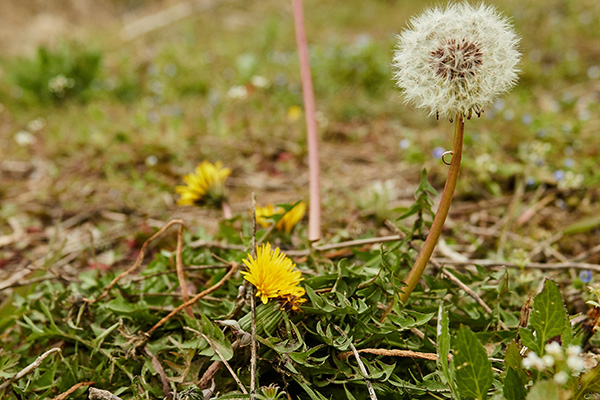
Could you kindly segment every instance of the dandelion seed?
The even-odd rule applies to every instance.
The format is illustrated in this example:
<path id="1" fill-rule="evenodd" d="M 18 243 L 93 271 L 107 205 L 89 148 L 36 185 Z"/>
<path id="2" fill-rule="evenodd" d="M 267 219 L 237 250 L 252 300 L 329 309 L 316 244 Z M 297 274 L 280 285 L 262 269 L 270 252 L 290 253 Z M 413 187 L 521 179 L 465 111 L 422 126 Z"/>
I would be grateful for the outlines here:
<path id="1" fill-rule="evenodd" d="M 431 115 L 453 118 L 457 113 L 468 118 L 474 113 L 479 116 L 484 109 L 492 104 L 498 95 L 507 91 L 517 82 L 517 66 L 520 56 L 517 46 L 519 40 L 513 31 L 508 21 L 497 12 L 495 8 L 482 4 L 478 6 L 463 3 L 450 5 L 443 9 L 437 8 L 431 9 L 410 21 L 410 28 L 404 31 L 398 38 L 398 45 L 394 55 L 395 78 L 398 86 L 404 91 L 407 101 L 420 108 L 429 109 Z"/>
<path id="2" fill-rule="evenodd" d="M 256 259 L 249 255 L 247 260 L 242 260 L 249 270 L 241 273 L 245 279 L 256 287 L 257 291 L 257 295 L 265 305 L 271 298 L 279 298 L 290 304 L 293 309 L 298 309 L 299 305 L 307 300 L 302 298 L 306 291 L 299 284 L 303 279 L 300 271 L 295 269 L 296 265 L 285 254 L 281 253 L 279 247 L 272 251 L 269 242 L 256 249 Z"/>
<path id="3" fill-rule="evenodd" d="M 183 179 L 187 186 L 176 186 L 176 192 L 182 196 L 177 203 L 179 205 L 197 205 L 202 204 L 221 205 L 225 197 L 224 192 L 224 186 L 226 179 L 231 173 L 231 169 L 227 168 L 222 168 L 222 162 L 216 162 L 214 165 L 207 161 L 202 161 L 196 168 L 195 173 L 186 175 Z"/>
<path id="4" fill-rule="evenodd" d="M 275 224 L 275 229 L 289 233 L 294 227 L 303 217 L 306 211 L 306 204 L 303 202 L 299 202 L 296 206 L 287 212 L 281 207 L 276 207 L 270 204 L 264 207 L 256 207 L 256 219 L 257 223 L 266 228 L 272 224 L 270 218 L 278 214 L 283 214 L 280 220 Z"/>

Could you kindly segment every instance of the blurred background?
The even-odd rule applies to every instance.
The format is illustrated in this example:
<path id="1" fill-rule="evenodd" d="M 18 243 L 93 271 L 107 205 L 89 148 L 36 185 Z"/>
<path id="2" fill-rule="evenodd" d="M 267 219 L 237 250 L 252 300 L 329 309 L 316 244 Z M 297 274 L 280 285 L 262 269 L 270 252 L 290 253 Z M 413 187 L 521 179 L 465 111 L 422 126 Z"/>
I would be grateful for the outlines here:
<path id="1" fill-rule="evenodd" d="M 57 228 L 64 243 L 88 243 L 90 237 L 104 242 L 109 264 L 125 255 L 121 240 L 149 231 L 172 217 L 182 217 L 192 225 L 215 232 L 221 214 L 218 210 L 176 207 L 174 187 L 202 160 L 221 161 L 234 172 L 227 183 L 233 211 L 247 218 L 251 191 L 256 191 L 260 203 L 308 200 L 305 127 L 291 3 L 279 0 L 127 1 L 105 0 L 24 0 L 3 2 L 0 20 L 0 223 L 0 266 L 26 262 L 24 254 L 46 254 L 51 246 L 48 239 Z M 466 233 L 498 226 L 534 241 L 560 236 L 554 241 L 564 254 L 575 254 L 598 244 L 598 199 L 600 135 L 600 3 L 595 0 L 506 0 L 489 2 L 512 21 L 520 37 L 523 55 L 519 85 L 480 117 L 467 122 L 463 167 L 449 226 L 464 235 L 450 240 L 472 249 L 475 239 Z M 390 75 L 395 36 L 406 26 L 410 16 L 440 2 L 379 0 L 305 1 L 304 6 L 320 129 L 326 240 L 387 232 L 382 221 L 396 218 L 401 210 L 410 205 L 423 168 L 427 168 L 429 180 L 440 192 L 448 169 L 439 158 L 451 145 L 452 125 L 406 106 Z M 499 243 L 495 238 L 474 244 L 480 257 L 501 250 L 509 254 L 520 250 L 524 242 Z"/>

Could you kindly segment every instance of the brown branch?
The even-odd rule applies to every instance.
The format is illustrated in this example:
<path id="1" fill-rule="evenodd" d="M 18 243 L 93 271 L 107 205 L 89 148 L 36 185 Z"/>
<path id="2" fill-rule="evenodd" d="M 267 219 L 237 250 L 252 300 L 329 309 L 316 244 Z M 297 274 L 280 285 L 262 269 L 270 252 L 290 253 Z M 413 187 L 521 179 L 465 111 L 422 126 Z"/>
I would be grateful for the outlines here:
<path id="1" fill-rule="evenodd" d="M 189 299 L 189 294 L 187 286 L 184 275 L 182 259 L 183 232 L 183 225 L 179 225 L 177 236 L 176 261 L 176 266 L 177 276 L 181 290 L 182 297 L 184 302 L 187 302 Z M 185 310 L 189 317 L 193 319 L 195 318 L 191 307 L 186 307 Z"/>
<path id="2" fill-rule="evenodd" d="M 238 385 L 240 389 L 244 394 L 248 394 L 246 389 L 237 375 L 218 348 L 215 344 L 209 337 L 202 333 L 201 332 L 201 336 L 209 343 L 209 345 L 215 352 L 221 360 L 223 364 L 228 370 Z"/>
<path id="3" fill-rule="evenodd" d="M 237 270 L 239 265 L 235 262 L 231 262 L 231 267 L 227 274 L 218 282 L 214 285 L 198 294 L 191 299 L 185 302 L 172 311 L 167 316 L 163 318 L 150 329 L 146 334 L 147 337 L 150 337 L 154 331 L 165 323 L 175 315 L 185 308 L 192 305 L 200 299 L 215 291 L 224 285 L 232 276 Z"/>
<path id="4" fill-rule="evenodd" d="M 481 298 L 481 297 L 449 271 L 445 268 L 442 269 L 443 274 L 447 276 L 447 278 L 458 286 L 469 295 L 480 305 L 481 305 L 488 314 L 492 314 L 492 310 Z M 509 330 L 507 326 L 505 325 L 503 321 L 499 320 L 499 322 L 503 330 Z"/>
<path id="5" fill-rule="evenodd" d="M 110 291 L 114 285 L 120 281 L 121 279 L 135 271 L 142 263 L 144 258 L 146 249 L 151 242 L 162 235 L 168 228 L 175 224 L 183 225 L 184 224 L 183 220 L 179 219 L 175 219 L 170 221 L 157 232 L 144 242 L 136 260 L 134 264 L 127 270 L 123 272 L 116 277 L 111 282 L 102 294 L 98 297 L 89 301 L 90 303 L 94 303 L 99 300 L 107 296 Z"/>
<path id="6" fill-rule="evenodd" d="M 354 247 L 372 244 L 377 244 L 402 240 L 402 238 L 398 235 L 393 235 L 391 236 L 378 237 L 372 238 L 360 239 L 337 243 L 326 245 L 315 246 L 311 249 L 295 250 L 282 250 L 286 255 L 291 256 L 298 257 L 310 255 L 311 251 L 325 251 L 344 248 L 349 247 Z"/>
<path id="7" fill-rule="evenodd" d="M 424 359 L 436 361 L 438 358 L 437 354 L 431 353 L 416 352 L 409 350 L 399 350 L 395 349 L 391 350 L 384 349 L 370 348 L 358 350 L 358 353 L 363 353 L 379 355 L 385 356 L 402 357 L 407 357 Z M 347 352 L 341 353 L 338 356 L 339 359 L 344 360 L 354 353 L 351 351 Z"/>
<path id="8" fill-rule="evenodd" d="M 250 386 L 250 399 L 253 400 L 256 398 L 256 392 L 257 378 L 256 374 L 257 370 L 257 341 L 256 337 L 257 333 L 256 322 L 256 308 L 255 287 L 251 285 L 250 290 L 251 321 L 251 355 Z M 256 216 L 256 197 L 254 192 L 252 192 L 252 250 L 251 252 L 254 259 L 257 257 L 256 240 L 257 225 Z"/>
<path id="9" fill-rule="evenodd" d="M 550 263 L 544 263 L 530 262 L 522 265 L 514 262 L 497 261 L 482 259 L 475 259 L 464 261 L 457 261 L 449 259 L 437 258 L 434 260 L 441 264 L 465 266 L 472 265 L 480 265 L 484 267 L 499 267 L 520 268 L 531 269 L 554 270 L 571 269 L 569 268 L 597 271 L 595 272 L 600 272 L 600 265 L 596 264 L 572 262 Z"/>
<path id="10" fill-rule="evenodd" d="M 81 382 L 74 385 L 66 391 L 55 397 L 51 400 L 63 400 L 65 399 L 71 394 L 83 386 L 88 386 L 92 385 L 96 383 L 95 381 L 92 381 L 88 382 Z"/>
<path id="11" fill-rule="evenodd" d="M 373 400 L 377 400 L 377 396 L 375 392 L 372 384 L 369 379 L 369 375 L 362 361 L 356 348 L 351 341 L 349 343 L 351 350 L 350 354 L 353 354 L 357 362 L 359 369 L 362 374 L 366 384 L 370 399 Z M 343 336 L 347 339 L 346 333 L 339 327 L 335 326 L 336 330 Z"/>
<path id="12" fill-rule="evenodd" d="M 23 369 L 8 379 L 0 385 L 0 392 L 9 386 L 14 382 L 18 380 L 37 369 L 47 357 L 56 352 L 61 352 L 61 350 L 58 346 L 45 352 L 41 355 L 33 362 Z"/>

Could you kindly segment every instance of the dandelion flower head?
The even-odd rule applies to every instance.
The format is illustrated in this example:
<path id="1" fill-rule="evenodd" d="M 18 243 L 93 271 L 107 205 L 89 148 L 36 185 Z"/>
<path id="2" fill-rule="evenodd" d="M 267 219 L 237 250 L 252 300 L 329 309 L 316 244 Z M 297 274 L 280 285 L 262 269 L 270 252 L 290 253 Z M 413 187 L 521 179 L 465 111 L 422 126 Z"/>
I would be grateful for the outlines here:
<path id="1" fill-rule="evenodd" d="M 473 112 L 478 115 L 495 100 L 497 96 L 509 90 L 517 81 L 517 65 L 520 59 L 520 53 L 517 47 L 519 40 L 507 19 L 501 16 L 494 7 L 481 4 L 476 6 L 465 3 L 451 4 L 443 8 L 431 8 L 410 21 L 410 26 L 399 35 L 393 62 L 395 71 L 394 76 L 398 87 L 402 89 L 408 102 L 419 108 L 429 109 L 431 115 L 452 118 L 457 115 L 470 117 Z"/>
<path id="2" fill-rule="evenodd" d="M 183 179 L 186 184 L 185 186 L 176 186 L 176 192 L 181 196 L 177 203 L 179 205 L 192 205 L 205 204 L 220 205 L 224 198 L 224 185 L 227 178 L 231 173 L 231 169 L 222 167 L 222 163 L 217 161 L 214 165 L 207 161 L 202 161 L 196 168 L 194 173 L 186 175 Z"/>
<path id="3" fill-rule="evenodd" d="M 249 270 L 242 272 L 245 279 L 256 287 L 257 291 L 257 295 L 265 305 L 272 298 L 279 298 L 291 304 L 293 309 L 297 309 L 297 305 L 302 303 L 306 300 L 301 298 L 306 292 L 299 284 L 303 279 L 299 270 L 295 269 L 296 265 L 285 254 L 281 253 L 279 248 L 271 249 L 271 245 L 268 243 L 256 248 L 256 259 L 249 254 L 247 259 L 242 260 Z"/>
<path id="4" fill-rule="evenodd" d="M 264 207 L 256 207 L 256 217 L 257 223 L 266 228 L 272 224 L 271 219 L 274 215 L 283 215 L 275 225 L 275 229 L 289 233 L 294 227 L 303 217 L 306 211 L 306 204 L 303 202 L 298 202 L 292 209 L 287 212 L 285 212 L 284 208 L 270 204 Z"/>

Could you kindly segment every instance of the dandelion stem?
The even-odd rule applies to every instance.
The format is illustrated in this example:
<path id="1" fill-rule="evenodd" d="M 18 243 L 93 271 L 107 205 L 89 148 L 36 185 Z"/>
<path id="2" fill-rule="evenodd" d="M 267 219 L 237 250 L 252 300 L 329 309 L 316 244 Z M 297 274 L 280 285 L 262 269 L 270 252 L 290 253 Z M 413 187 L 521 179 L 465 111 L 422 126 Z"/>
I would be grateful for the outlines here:
<path id="1" fill-rule="evenodd" d="M 292 0 L 297 44 L 300 64 L 302 87 L 307 128 L 308 157 L 309 177 L 309 194 L 310 198 L 309 211 L 309 229 L 308 238 L 310 242 L 318 241 L 321 237 L 320 173 L 319 160 L 315 100 L 310 68 L 309 58 L 306 38 L 302 5 L 302 0 Z"/>
<path id="2" fill-rule="evenodd" d="M 457 115 L 455 122 L 453 153 L 450 167 L 440 203 L 427 238 L 406 280 L 407 285 L 400 297 L 401 302 L 405 304 L 423 273 L 441 234 L 443 226 L 447 217 L 457 182 L 462 155 L 462 151 L 464 130 L 464 119 L 462 115 Z"/>

